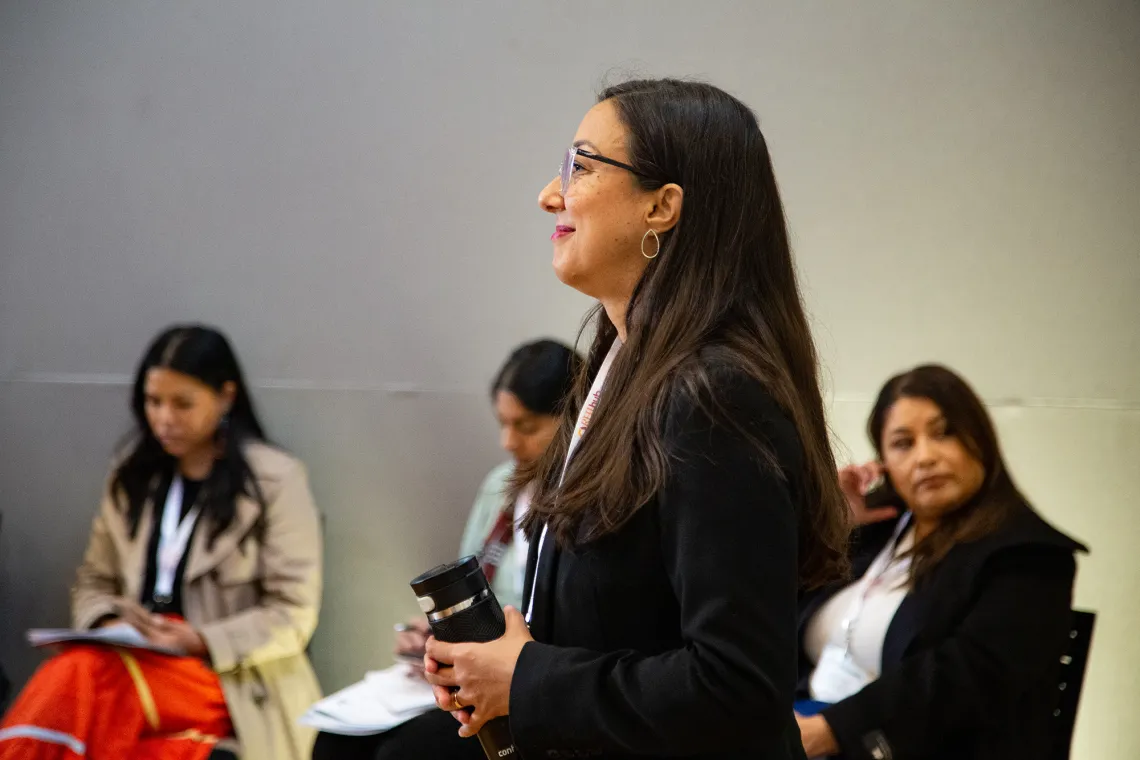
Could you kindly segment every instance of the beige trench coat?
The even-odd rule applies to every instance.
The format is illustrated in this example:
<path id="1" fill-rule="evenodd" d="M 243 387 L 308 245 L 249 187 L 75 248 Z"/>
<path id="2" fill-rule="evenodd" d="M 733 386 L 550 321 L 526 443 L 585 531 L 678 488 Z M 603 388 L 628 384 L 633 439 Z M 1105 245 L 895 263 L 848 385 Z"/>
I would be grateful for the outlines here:
<path id="1" fill-rule="evenodd" d="M 322 582 L 320 523 L 301 462 L 265 444 L 250 444 L 245 453 L 268 505 L 260 542 L 252 531 L 259 511 L 257 503 L 246 497 L 239 498 L 233 523 L 208 549 L 208 530 L 196 529 L 189 551 L 183 583 L 183 613 L 205 639 L 213 667 L 219 674 L 244 760 L 309 760 L 315 732 L 297 725 L 297 719 L 322 695 L 304 650 L 317 624 Z M 133 541 L 125 515 L 105 494 L 72 595 L 73 625 L 84 630 L 113 611 L 116 596 L 140 599 L 146 564 L 147 542 L 156 519 L 154 504 L 146 503 Z"/>

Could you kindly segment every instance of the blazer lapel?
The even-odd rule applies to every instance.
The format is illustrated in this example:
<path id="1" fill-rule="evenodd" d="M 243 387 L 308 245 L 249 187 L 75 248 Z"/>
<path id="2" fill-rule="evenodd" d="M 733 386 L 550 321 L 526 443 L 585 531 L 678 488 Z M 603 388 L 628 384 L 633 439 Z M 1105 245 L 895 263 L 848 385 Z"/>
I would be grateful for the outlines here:
<path id="1" fill-rule="evenodd" d="M 550 643 L 553 630 L 554 595 L 556 588 L 557 566 L 560 553 L 557 548 L 557 542 L 552 534 L 547 534 L 542 543 L 541 551 L 536 559 L 536 567 L 532 568 L 530 575 L 533 577 L 537 574 L 534 586 L 533 612 L 530 624 L 532 634 L 536 640 Z"/>
<path id="2" fill-rule="evenodd" d="M 104 519 L 120 559 L 120 576 L 122 584 L 120 591 L 122 596 L 136 600 L 140 598 L 141 590 L 146 567 L 146 552 L 154 523 L 153 495 L 143 505 L 135 535 L 131 536 L 129 526 L 122 512 L 115 508 L 112 519 Z"/>
<path id="3" fill-rule="evenodd" d="M 226 530 L 215 538 L 211 547 L 210 536 L 213 527 L 206 522 L 196 528 L 192 540 L 184 578 L 184 582 L 188 583 L 201 577 L 212 570 L 239 547 L 256 523 L 261 508 L 251 499 L 243 494 L 236 502 L 234 519 Z"/>
<path id="4" fill-rule="evenodd" d="M 905 596 L 888 626 L 884 639 L 881 658 L 881 666 L 883 670 L 900 663 L 918 634 L 923 616 L 924 599 L 913 591 Z"/>
<path id="5" fill-rule="evenodd" d="M 961 579 L 955 577 L 949 587 L 933 578 L 928 578 L 912 589 L 904 598 L 888 627 L 884 640 L 882 662 L 884 669 L 889 665 L 898 664 L 910 651 L 920 637 L 928 630 L 937 630 L 938 622 L 932 618 L 945 612 L 959 609 L 960 599 L 955 593 L 956 587 L 960 586 Z"/>

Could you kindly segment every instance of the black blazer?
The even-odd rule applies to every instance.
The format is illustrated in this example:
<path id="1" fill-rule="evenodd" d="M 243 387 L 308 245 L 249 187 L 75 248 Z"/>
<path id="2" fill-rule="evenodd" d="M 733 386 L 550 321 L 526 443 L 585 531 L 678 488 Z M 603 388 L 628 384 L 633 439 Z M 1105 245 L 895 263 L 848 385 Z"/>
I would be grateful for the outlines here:
<path id="1" fill-rule="evenodd" d="M 1086 548 L 1053 528 L 1027 507 L 1000 530 L 980 540 L 955 546 L 919 585 L 906 596 L 890 624 L 884 641 L 881 677 L 855 695 L 822 711 L 848 760 L 889 757 L 895 760 L 1035 760 L 1046 757 L 1050 740 L 1049 723 L 1056 698 L 1059 661 L 1067 647 L 1076 552 Z M 893 534 L 897 519 L 856 530 L 852 549 L 853 575 L 860 578 Z M 837 584 L 806 597 L 800 609 L 800 643 L 810 619 L 844 584 Z M 811 665 L 801 653 L 798 696 L 807 697 Z"/>
<path id="2" fill-rule="evenodd" d="M 691 401 L 676 401 L 664 424 L 665 440 L 672 457 L 669 478 L 663 490 L 616 533 L 570 550 L 559 550 L 549 535 L 543 545 L 531 630 L 536 640 L 524 646 L 511 684 L 510 719 L 514 737 L 524 757 L 674 757 L 765 760 L 804 758 L 792 707 L 796 678 L 797 542 L 799 502 L 795 492 L 803 455 L 792 423 L 759 384 L 734 369 L 715 372 L 712 390 L 735 423 L 768 442 L 784 473 L 766 464 L 739 431 L 718 423 Z M 534 576 L 538 539 L 534 539 L 528 560 L 527 591 Z"/>

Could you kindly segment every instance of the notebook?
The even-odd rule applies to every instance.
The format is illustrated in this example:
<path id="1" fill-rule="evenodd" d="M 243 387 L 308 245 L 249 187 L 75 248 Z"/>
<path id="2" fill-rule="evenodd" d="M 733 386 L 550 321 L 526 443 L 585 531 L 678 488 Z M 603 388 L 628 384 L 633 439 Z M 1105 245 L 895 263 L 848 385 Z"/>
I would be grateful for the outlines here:
<path id="1" fill-rule="evenodd" d="M 434 708 L 435 702 L 431 688 L 415 671 L 414 667 L 404 663 L 399 663 L 385 670 L 369 672 L 363 680 L 315 703 L 300 720 L 301 724 L 330 733 L 346 735 L 365 735 L 383 732 Z"/>
<path id="2" fill-rule="evenodd" d="M 134 627 L 126 623 L 117 623 L 92 630 L 57 629 L 32 629 L 27 632 L 27 639 L 34 647 L 41 647 L 69 643 L 99 644 L 145 650 L 173 656 L 185 656 L 186 652 L 179 649 L 160 646 L 151 643 Z"/>

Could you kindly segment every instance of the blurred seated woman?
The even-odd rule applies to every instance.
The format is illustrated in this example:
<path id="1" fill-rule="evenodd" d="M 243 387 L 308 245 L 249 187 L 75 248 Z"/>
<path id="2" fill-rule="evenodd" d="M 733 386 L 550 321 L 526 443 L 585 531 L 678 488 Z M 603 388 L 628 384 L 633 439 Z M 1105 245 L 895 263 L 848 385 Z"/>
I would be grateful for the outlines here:
<path id="1" fill-rule="evenodd" d="M 500 445 L 512 458 L 491 471 L 481 485 L 464 530 L 459 556 L 477 555 L 500 604 L 521 607 L 528 542 L 518 526 L 527 509 L 528 496 L 525 492 L 513 503 L 506 502 L 507 485 L 517 466 L 534 461 L 547 447 L 557 429 L 559 411 L 572 385 L 582 359 L 566 345 L 552 340 L 540 340 L 517 347 L 500 368 L 489 390 L 500 430 Z M 435 710 L 382 734 L 354 738 L 323 733 L 319 735 L 313 757 L 331 759 L 426 757 L 442 760 L 447 758 L 484 757 L 477 742 L 466 742 L 457 736 L 451 715 Z M 409 621 L 396 636 L 396 657 L 422 663 L 429 630 L 425 616 L 421 615 Z"/>
<path id="2" fill-rule="evenodd" d="M 1085 548 L 1044 522 L 1016 487 L 1003 461 L 994 427 L 980 399 L 960 377 L 940 366 L 921 366 L 891 379 L 881 391 L 867 427 L 880 462 L 844 468 L 839 476 L 857 526 L 850 549 L 854 580 L 809 594 L 801 605 L 801 651 L 798 720 L 808 757 L 840 756 L 849 760 L 951 760 L 1040 759 L 1048 756 L 1049 725 L 1060 659 L 1067 648 L 1076 553 Z"/>
<path id="3" fill-rule="evenodd" d="M 72 595 L 73 627 L 85 629 L 128 622 L 153 644 L 186 653 L 184 657 L 101 645 L 68 646 L 40 667 L 0 724 L 0 760 L 44 760 L 79 756 L 95 760 L 198 760 L 208 757 L 219 737 L 236 735 L 248 760 L 299 760 L 309 756 L 314 732 L 297 725 L 297 718 L 321 693 L 304 651 L 317 622 L 321 585 L 321 546 L 319 522 L 302 463 L 267 443 L 237 360 L 226 338 L 213 328 L 180 325 L 163 332 L 148 349 L 136 375 L 131 406 L 137 428 L 112 470 Z"/>

